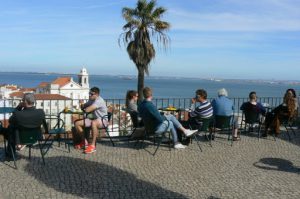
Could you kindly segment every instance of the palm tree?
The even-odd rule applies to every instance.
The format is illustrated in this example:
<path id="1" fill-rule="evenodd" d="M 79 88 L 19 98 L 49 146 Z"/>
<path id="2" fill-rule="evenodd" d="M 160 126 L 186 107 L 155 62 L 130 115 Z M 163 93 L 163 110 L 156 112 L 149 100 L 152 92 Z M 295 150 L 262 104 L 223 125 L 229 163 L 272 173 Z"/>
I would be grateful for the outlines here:
<path id="1" fill-rule="evenodd" d="M 124 45 L 127 45 L 127 51 L 131 60 L 135 63 L 138 71 L 138 86 L 137 88 L 139 96 L 139 102 L 143 99 L 142 91 L 144 87 L 144 74 L 149 75 L 149 65 L 151 61 L 155 56 L 155 48 L 151 42 L 150 37 L 156 37 L 157 44 L 163 44 L 165 50 L 169 42 L 169 38 L 164 32 L 170 28 L 170 24 L 167 22 L 159 20 L 166 11 L 165 8 L 156 6 L 156 0 L 151 0 L 148 3 L 147 0 L 138 0 L 136 7 L 134 9 L 126 7 L 122 8 L 122 15 L 127 23 L 123 27 L 124 32 L 120 35 L 119 40 L 120 45 L 120 38 L 123 38 Z"/>

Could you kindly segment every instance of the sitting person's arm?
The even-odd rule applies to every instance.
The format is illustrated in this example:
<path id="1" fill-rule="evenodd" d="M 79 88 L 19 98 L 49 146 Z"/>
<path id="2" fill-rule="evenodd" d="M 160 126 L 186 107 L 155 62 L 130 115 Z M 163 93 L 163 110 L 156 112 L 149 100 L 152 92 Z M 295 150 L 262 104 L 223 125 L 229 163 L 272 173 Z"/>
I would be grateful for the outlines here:
<path id="1" fill-rule="evenodd" d="M 155 106 L 151 103 L 151 104 L 148 105 L 148 110 L 149 112 L 157 121 L 162 122 L 166 119 L 160 114 L 160 113 Z"/>

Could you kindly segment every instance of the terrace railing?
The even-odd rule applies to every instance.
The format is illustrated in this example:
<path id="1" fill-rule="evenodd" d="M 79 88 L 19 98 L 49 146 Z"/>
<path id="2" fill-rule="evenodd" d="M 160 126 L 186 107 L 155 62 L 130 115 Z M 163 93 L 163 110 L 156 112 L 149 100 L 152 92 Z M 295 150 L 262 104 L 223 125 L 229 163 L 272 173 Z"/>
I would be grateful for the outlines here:
<path id="1" fill-rule="evenodd" d="M 127 131 L 130 130 L 132 124 L 131 123 L 130 117 L 125 111 L 125 99 L 105 99 L 109 111 L 113 113 L 113 118 L 110 126 L 110 130 L 114 132 L 122 134 L 126 134 Z M 36 107 L 44 109 L 45 113 L 49 115 L 56 115 L 60 113 L 65 107 L 72 108 L 79 108 L 79 99 L 73 100 L 36 100 Z M 189 110 L 191 103 L 191 98 L 157 98 L 153 99 L 153 103 L 159 108 L 163 108 L 171 106 L 185 110 Z M 257 100 L 262 103 L 267 103 L 271 107 L 275 107 L 282 103 L 282 97 L 261 97 Z M 237 115 L 241 115 L 240 107 L 244 102 L 248 101 L 248 98 L 230 98 L 233 100 L 235 109 L 234 114 Z M 0 101 L 0 107 L 16 107 L 19 103 L 21 99 L 5 99 Z M 72 125 L 72 120 L 70 115 L 65 115 L 61 114 L 66 123 L 66 126 L 70 131 L 73 124 Z M 0 120 L 6 120 L 9 118 L 10 114 L 0 114 Z M 188 114 L 181 114 L 182 118 L 179 119 L 187 119 L 186 116 Z M 213 99 L 209 99 L 210 101 Z"/>

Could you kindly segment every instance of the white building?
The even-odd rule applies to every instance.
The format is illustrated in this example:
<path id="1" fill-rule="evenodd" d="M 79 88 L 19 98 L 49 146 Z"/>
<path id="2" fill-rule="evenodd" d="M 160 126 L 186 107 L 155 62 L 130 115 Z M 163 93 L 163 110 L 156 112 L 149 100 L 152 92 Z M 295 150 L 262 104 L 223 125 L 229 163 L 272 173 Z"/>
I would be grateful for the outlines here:
<path id="1" fill-rule="evenodd" d="M 66 77 L 60 77 L 56 79 L 50 83 L 44 82 L 40 83 L 36 91 L 36 93 L 52 94 L 57 94 L 73 99 L 77 100 L 82 99 L 86 99 L 86 101 L 89 97 L 88 92 L 89 94 L 89 76 L 87 72 L 86 68 L 82 68 L 79 74 L 78 75 L 78 82 L 75 82 L 72 77 L 64 76 Z"/>

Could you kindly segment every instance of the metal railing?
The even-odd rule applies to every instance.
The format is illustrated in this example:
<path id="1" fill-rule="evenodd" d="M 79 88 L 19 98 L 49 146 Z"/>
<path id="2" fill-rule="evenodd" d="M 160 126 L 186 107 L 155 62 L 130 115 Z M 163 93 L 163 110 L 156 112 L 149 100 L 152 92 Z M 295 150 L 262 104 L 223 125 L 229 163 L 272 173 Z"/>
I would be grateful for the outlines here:
<path id="1" fill-rule="evenodd" d="M 113 116 L 111 120 L 110 131 L 120 132 L 121 134 L 125 133 L 132 126 L 129 114 L 126 113 L 125 108 L 125 99 L 106 99 L 106 104 L 108 108 L 108 111 L 113 113 Z M 44 110 L 47 115 L 58 115 L 65 107 L 74 108 L 79 108 L 79 100 L 78 99 L 74 100 L 36 100 L 36 107 Z M 191 104 L 191 98 L 158 98 L 153 100 L 154 105 L 155 104 L 157 108 L 164 108 L 170 106 L 182 109 L 182 110 L 189 109 Z M 261 97 L 257 100 L 262 103 L 268 103 L 270 107 L 275 107 L 282 103 L 283 97 Z M 233 101 L 235 110 L 234 111 L 234 115 L 241 115 L 240 107 L 244 102 L 248 101 L 248 98 L 229 98 Z M 16 107 L 19 103 L 21 99 L 7 99 L 3 100 L 0 100 L 0 107 Z M 70 130 L 73 125 L 72 123 L 72 119 L 70 115 L 64 115 L 62 119 L 65 119 L 66 127 Z M 0 120 L 8 119 L 11 114 L 6 114 L 0 113 Z M 185 114 L 181 114 L 183 120 L 187 119 Z M 211 101 L 213 99 L 208 99 Z"/>

